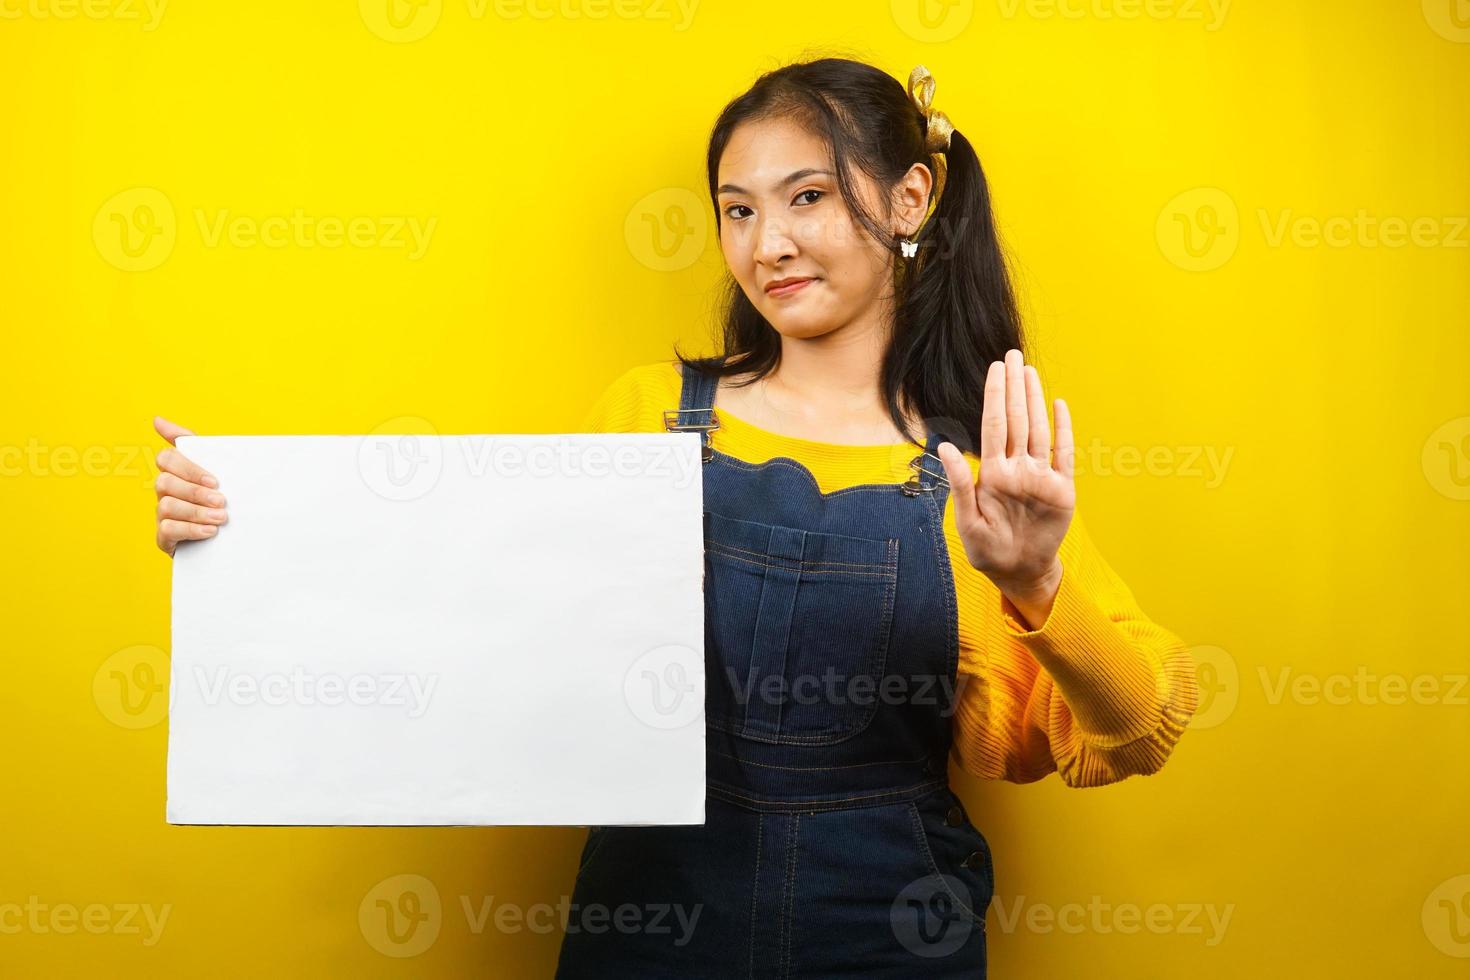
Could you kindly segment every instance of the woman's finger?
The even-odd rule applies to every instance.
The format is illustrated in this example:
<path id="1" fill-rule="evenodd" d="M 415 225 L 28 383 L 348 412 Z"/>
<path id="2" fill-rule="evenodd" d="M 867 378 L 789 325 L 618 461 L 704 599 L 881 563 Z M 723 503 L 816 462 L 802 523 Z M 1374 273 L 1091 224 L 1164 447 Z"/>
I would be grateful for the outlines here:
<path id="1" fill-rule="evenodd" d="M 982 461 L 1003 457 L 1006 451 L 1006 435 L 1007 423 L 1004 406 L 1004 382 L 1005 366 L 1003 361 L 997 360 L 990 363 L 984 387 L 980 439 L 980 452 Z"/>
<path id="2" fill-rule="evenodd" d="M 218 525 L 226 522 L 228 513 L 222 508 L 203 507 L 185 500 L 170 496 L 159 499 L 157 511 L 160 518 L 202 524 Z"/>
<path id="3" fill-rule="evenodd" d="M 1056 445 L 1054 467 L 1059 474 L 1070 480 L 1074 477 L 1074 440 L 1069 410 L 1065 401 L 1059 398 L 1054 403 L 1056 426 Z"/>
<path id="4" fill-rule="evenodd" d="M 1028 364 L 1025 368 L 1025 386 L 1029 424 L 1028 451 L 1030 456 L 1044 463 L 1048 463 L 1051 446 L 1049 424 L 1042 387 L 1037 369 Z"/>
<path id="5" fill-rule="evenodd" d="M 156 459 L 157 466 L 162 471 L 171 473 L 190 483 L 200 484 L 211 489 L 217 489 L 219 485 L 215 477 L 173 447 L 161 450 Z"/>
<path id="6" fill-rule="evenodd" d="M 171 473 L 161 471 L 155 481 L 155 493 L 159 498 L 170 496 L 204 506 L 217 507 L 224 507 L 226 503 L 225 497 L 217 491 L 186 481 Z"/>
<path id="7" fill-rule="evenodd" d="M 1005 455 L 1010 456 L 1025 455 L 1029 436 L 1024 381 L 1024 362 L 1022 353 L 1016 349 L 1010 349 L 1005 356 L 1005 398 L 1007 433 Z"/>
<path id="8" fill-rule="evenodd" d="M 217 526 L 198 524 L 169 519 L 159 522 L 159 535 L 164 541 L 175 542 L 189 540 L 198 540 L 211 537 L 217 532 Z"/>
<path id="9" fill-rule="evenodd" d="M 975 494 L 976 482 L 967 460 L 954 444 L 946 441 L 939 444 L 937 451 L 950 485 L 957 527 L 965 528 L 979 516 Z"/>

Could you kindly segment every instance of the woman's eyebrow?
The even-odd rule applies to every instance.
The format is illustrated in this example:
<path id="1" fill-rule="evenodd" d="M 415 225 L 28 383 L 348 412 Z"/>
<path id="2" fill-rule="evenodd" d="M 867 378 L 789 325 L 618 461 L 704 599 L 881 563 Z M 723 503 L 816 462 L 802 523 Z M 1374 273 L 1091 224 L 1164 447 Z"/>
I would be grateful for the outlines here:
<path id="1" fill-rule="evenodd" d="M 792 173 L 774 185 L 773 189 L 778 190 L 807 177 L 817 175 L 824 175 L 831 176 L 833 172 L 823 169 L 805 168 Z M 748 194 L 747 189 L 729 183 L 718 186 L 717 194 L 729 193 L 742 194 Z"/>

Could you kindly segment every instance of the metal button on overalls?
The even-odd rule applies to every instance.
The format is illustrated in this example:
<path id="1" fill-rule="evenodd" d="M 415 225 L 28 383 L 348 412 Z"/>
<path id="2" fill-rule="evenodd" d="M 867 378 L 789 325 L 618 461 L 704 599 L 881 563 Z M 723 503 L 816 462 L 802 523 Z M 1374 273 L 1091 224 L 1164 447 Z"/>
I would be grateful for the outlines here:
<path id="1" fill-rule="evenodd" d="M 994 891 L 987 841 L 968 821 L 946 780 L 958 661 L 957 603 L 942 524 L 948 487 L 935 451 L 942 436 L 930 432 L 907 483 L 864 484 L 823 493 L 809 470 L 787 456 L 753 464 L 712 450 L 709 434 L 718 426 L 715 377 L 685 370 L 679 408 L 665 413 L 670 430 L 701 432 L 705 539 L 707 804 L 704 826 L 598 827 L 589 835 L 571 901 L 557 974 L 558 978 L 858 977 L 984 977 L 986 945 L 984 915 Z M 618 908 L 631 905 L 637 909 L 617 928 Z M 589 909 L 601 909 L 594 929 Z"/>

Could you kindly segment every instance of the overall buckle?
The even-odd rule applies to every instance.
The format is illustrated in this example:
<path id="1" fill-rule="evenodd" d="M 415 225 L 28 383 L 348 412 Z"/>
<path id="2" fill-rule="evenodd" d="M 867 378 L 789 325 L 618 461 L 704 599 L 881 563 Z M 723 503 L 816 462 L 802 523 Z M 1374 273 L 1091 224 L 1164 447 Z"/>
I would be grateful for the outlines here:
<path id="1" fill-rule="evenodd" d="M 713 408 L 705 409 L 670 409 L 663 412 L 664 423 L 668 431 L 699 431 L 702 446 L 701 455 L 702 462 L 709 462 L 713 457 L 711 433 L 720 428 L 718 419 Z M 680 422 L 678 416 L 696 412 L 709 413 L 710 423 Z"/>
<path id="2" fill-rule="evenodd" d="M 937 461 L 942 465 L 943 460 L 926 450 L 909 462 L 909 467 L 916 472 L 900 487 L 907 496 L 916 496 L 922 492 L 934 492 L 937 487 L 941 486 L 948 488 L 950 484 L 944 472 L 927 469 L 921 463 L 926 456 Z M 934 485 L 926 486 L 920 481 L 920 474 L 928 475 L 934 479 Z"/>

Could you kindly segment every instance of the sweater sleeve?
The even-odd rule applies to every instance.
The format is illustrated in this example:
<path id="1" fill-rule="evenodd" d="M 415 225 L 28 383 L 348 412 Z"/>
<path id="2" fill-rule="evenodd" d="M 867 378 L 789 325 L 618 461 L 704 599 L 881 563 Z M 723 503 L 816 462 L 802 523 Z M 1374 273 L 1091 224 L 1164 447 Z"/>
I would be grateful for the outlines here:
<path id="1" fill-rule="evenodd" d="M 667 378 L 661 377 L 671 369 L 661 362 L 637 366 L 627 369 L 603 390 L 583 416 L 579 431 L 587 433 L 624 433 L 662 431 L 662 403 L 659 399 L 660 394 L 666 399 Z"/>
<path id="2" fill-rule="evenodd" d="M 1059 551 L 1063 577 L 1046 622 L 1028 630 L 1020 613 L 989 579 L 969 564 L 950 515 L 947 530 L 959 604 L 961 689 L 955 719 L 955 751 L 962 768 L 980 777 L 1030 783 L 1055 770 L 1069 787 L 1093 787 L 1160 770 L 1199 704 L 1195 665 L 1183 640 L 1145 616 L 1128 587 L 1102 557 L 1076 512 Z"/>

